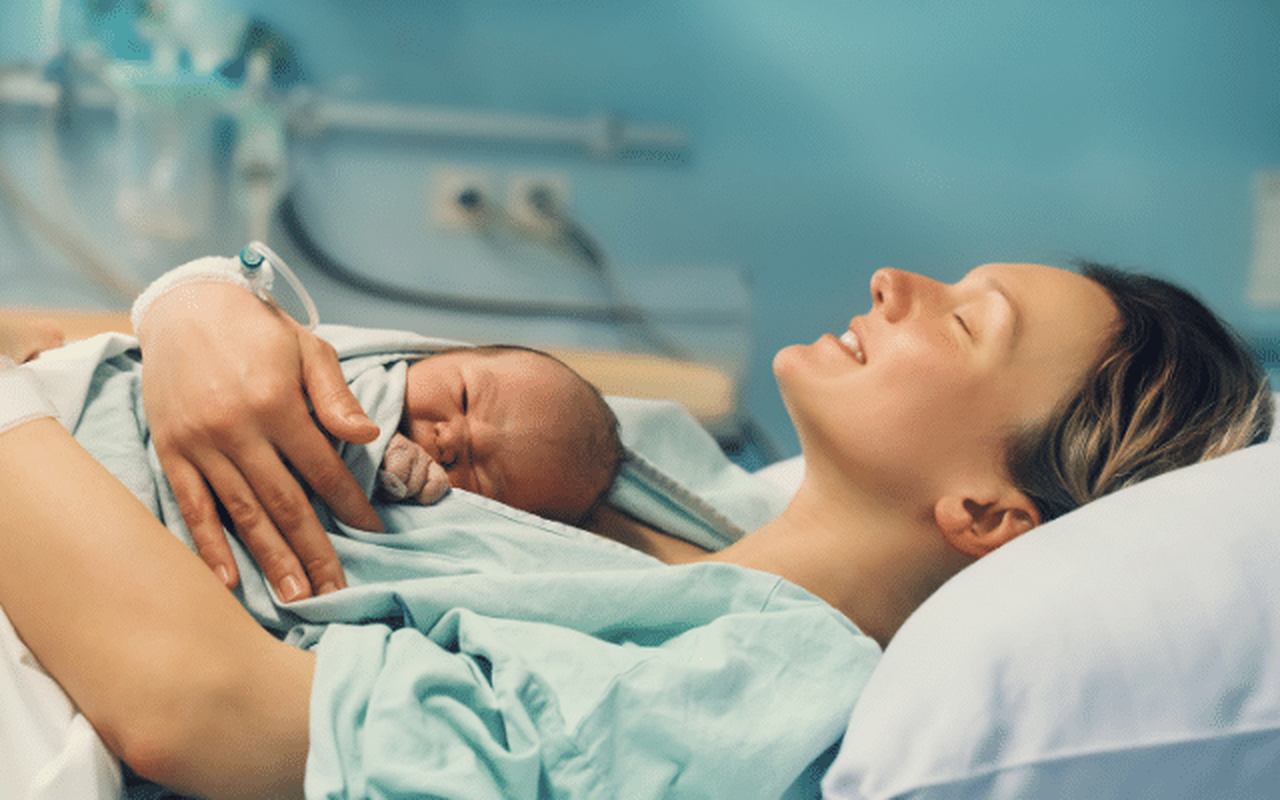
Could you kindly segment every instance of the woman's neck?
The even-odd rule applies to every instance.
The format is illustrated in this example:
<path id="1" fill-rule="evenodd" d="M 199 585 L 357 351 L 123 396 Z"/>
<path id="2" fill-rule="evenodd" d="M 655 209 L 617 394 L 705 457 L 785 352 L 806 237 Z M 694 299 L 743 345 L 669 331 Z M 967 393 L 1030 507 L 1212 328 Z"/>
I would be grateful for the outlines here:
<path id="1" fill-rule="evenodd" d="M 931 519 L 926 513 L 914 519 L 878 506 L 837 483 L 825 484 L 820 479 L 808 477 L 782 515 L 728 548 L 709 556 L 707 560 L 725 561 L 780 575 L 825 600 L 884 646 L 911 612 L 951 575 L 968 563 L 932 533 Z"/>

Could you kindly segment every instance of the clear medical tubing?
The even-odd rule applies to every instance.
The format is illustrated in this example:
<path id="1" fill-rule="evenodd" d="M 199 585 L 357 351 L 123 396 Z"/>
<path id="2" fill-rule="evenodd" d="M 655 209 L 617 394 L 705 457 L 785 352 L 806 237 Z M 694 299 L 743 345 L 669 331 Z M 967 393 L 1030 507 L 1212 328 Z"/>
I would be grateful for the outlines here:
<path id="1" fill-rule="evenodd" d="M 244 275 L 249 280 L 254 291 L 262 300 L 274 304 L 274 299 L 270 294 L 276 270 L 282 274 L 302 304 L 307 316 L 305 327 L 309 330 L 313 330 L 319 322 L 317 309 L 311 297 L 296 275 L 282 258 L 262 242 L 256 240 L 251 242 L 242 249 L 239 255 Z"/>

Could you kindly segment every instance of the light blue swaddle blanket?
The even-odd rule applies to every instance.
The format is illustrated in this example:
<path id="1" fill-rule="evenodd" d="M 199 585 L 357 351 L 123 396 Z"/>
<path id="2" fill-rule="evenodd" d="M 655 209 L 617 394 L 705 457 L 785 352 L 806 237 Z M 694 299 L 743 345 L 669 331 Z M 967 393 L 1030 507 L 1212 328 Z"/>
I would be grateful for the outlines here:
<path id="1" fill-rule="evenodd" d="M 343 592 L 282 604 L 237 542 L 232 542 L 243 581 L 236 593 L 255 618 L 289 642 L 317 652 L 305 794 L 310 798 L 379 797 L 535 798 L 816 797 L 820 771 L 845 727 L 851 708 L 879 656 L 879 647 L 827 604 L 777 576 L 724 564 L 669 566 L 619 543 L 456 489 L 435 506 L 379 505 L 388 533 L 355 530 L 321 512 L 351 585 Z M 722 547 L 779 512 L 783 498 L 726 460 L 703 430 L 676 405 L 613 398 L 629 457 L 609 499 L 627 512 L 710 549 Z M 192 544 L 150 444 L 141 404 L 140 367 L 131 338 L 103 336 L 51 354 L 34 365 L 62 418 L 81 442 L 187 543 Z M 367 490 L 402 411 L 406 360 L 453 343 L 401 333 L 332 327 L 320 330 L 339 350 L 349 385 L 383 433 L 369 446 L 342 446 L 343 457 Z"/>

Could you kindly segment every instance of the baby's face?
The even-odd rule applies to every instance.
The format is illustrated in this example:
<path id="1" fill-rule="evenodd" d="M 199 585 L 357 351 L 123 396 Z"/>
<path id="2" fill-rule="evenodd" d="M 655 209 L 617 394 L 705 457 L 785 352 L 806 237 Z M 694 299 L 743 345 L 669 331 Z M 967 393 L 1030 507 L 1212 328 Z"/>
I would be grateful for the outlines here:
<path id="1" fill-rule="evenodd" d="M 401 431 L 445 467 L 452 486 L 478 493 L 524 510 L 555 518 L 576 518 L 595 499 L 574 476 L 582 470 L 553 444 L 556 433 L 577 422 L 573 409 L 579 408 L 581 389 L 568 369 L 538 354 L 519 351 L 482 351 L 455 350 L 428 357 L 409 366 Z"/>

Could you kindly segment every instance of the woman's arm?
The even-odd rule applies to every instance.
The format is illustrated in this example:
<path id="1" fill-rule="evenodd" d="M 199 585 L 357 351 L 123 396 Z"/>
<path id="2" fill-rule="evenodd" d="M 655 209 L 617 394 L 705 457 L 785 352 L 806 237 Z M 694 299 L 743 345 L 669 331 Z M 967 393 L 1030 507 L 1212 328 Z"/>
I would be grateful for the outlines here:
<path id="1" fill-rule="evenodd" d="M 270 797 L 301 794 L 308 739 L 308 704 L 314 661 L 311 654 L 282 645 L 255 624 L 205 567 L 160 525 L 132 495 L 84 451 L 57 422 L 46 417 L 0 433 L 0 603 L 25 642 L 101 733 L 109 748 L 142 775 L 185 792 L 214 797 Z"/>

